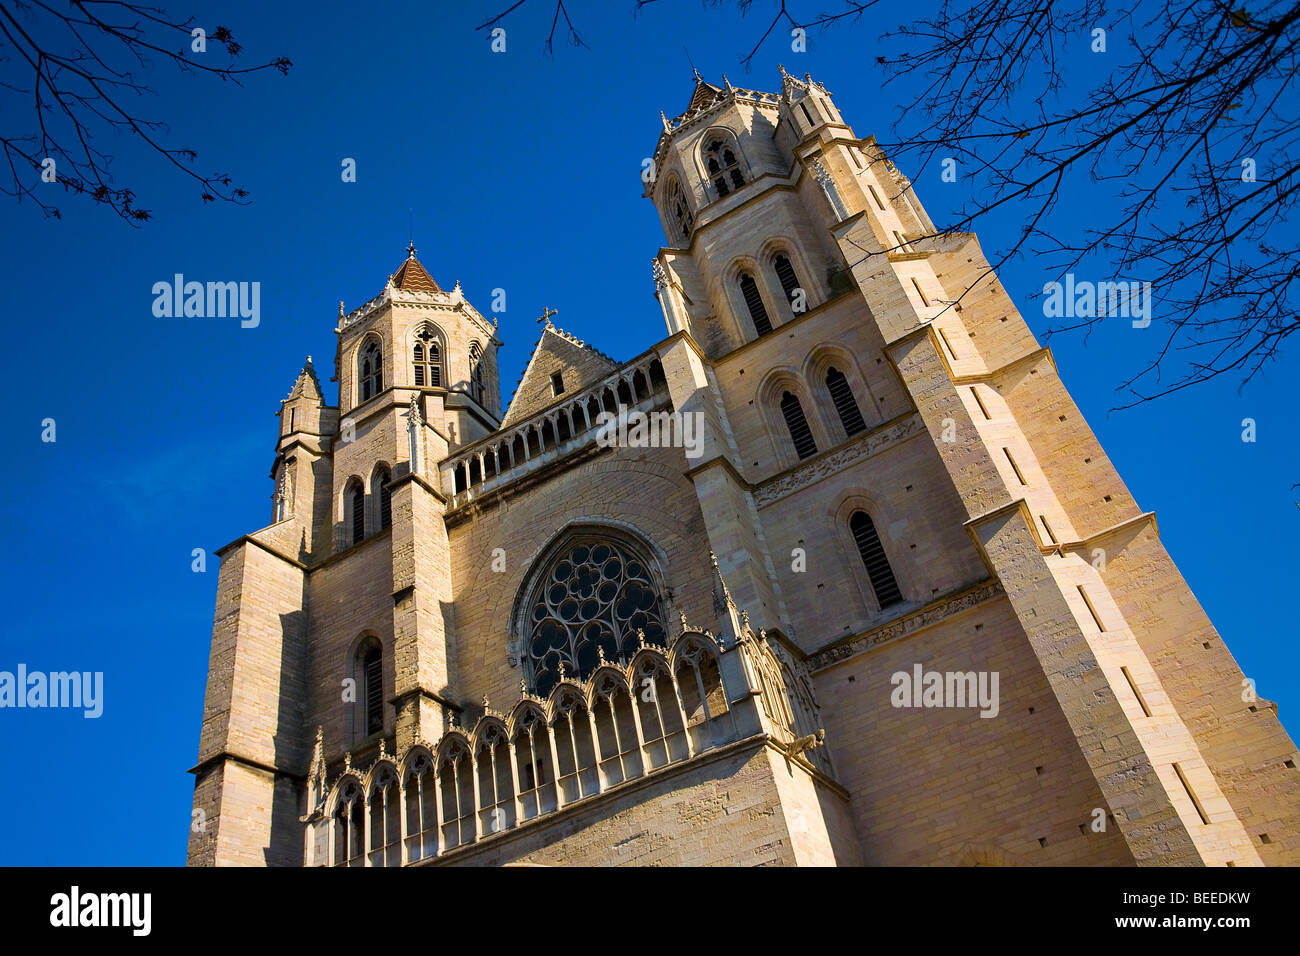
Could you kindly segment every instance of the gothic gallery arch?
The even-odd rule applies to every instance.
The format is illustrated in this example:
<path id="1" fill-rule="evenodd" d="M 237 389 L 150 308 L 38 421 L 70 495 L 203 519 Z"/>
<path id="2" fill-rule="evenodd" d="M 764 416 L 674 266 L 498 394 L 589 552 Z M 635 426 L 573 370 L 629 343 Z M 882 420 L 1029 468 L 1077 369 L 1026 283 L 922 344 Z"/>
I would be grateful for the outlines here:
<path id="1" fill-rule="evenodd" d="M 665 624 L 668 613 L 662 556 L 640 537 L 621 528 L 602 524 L 573 525 L 557 536 L 533 561 L 517 596 L 512 621 L 511 659 L 523 667 L 529 687 L 540 696 L 547 696 L 563 676 L 587 678 L 602 661 L 631 660 L 644 637 L 646 643 L 667 647 L 669 640 Z"/>

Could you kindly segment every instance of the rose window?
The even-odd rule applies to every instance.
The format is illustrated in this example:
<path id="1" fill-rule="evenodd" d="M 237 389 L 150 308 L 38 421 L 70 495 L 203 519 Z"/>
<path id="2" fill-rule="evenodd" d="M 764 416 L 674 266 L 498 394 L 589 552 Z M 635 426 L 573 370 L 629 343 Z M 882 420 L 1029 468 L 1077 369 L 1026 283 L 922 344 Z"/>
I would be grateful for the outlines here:
<path id="1" fill-rule="evenodd" d="M 549 565 L 533 601 L 527 650 L 536 692 L 544 697 L 558 682 L 562 664 L 566 676 L 588 677 L 599 663 L 601 655 L 610 662 L 630 658 L 639 646 L 638 629 L 644 632 L 647 643 L 666 644 L 658 594 L 644 562 L 620 545 L 604 541 L 587 541 L 570 545 Z"/>

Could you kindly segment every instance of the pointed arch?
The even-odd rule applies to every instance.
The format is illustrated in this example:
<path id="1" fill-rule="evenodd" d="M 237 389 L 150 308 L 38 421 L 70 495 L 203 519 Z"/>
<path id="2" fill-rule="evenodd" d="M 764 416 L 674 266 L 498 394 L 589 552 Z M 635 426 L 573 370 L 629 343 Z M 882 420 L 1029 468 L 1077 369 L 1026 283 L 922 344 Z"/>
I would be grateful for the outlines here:
<path id="1" fill-rule="evenodd" d="M 383 370 L 383 345 L 381 339 L 377 333 L 372 332 L 367 334 L 361 341 L 357 355 L 358 404 L 364 403 L 382 392 L 384 379 Z"/>
<path id="2" fill-rule="evenodd" d="M 473 342 L 469 347 L 469 384 L 471 397 L 480 404 L 484 404 L 485 396 L 485 377 L 483 351 L 482 346 L 477 342 Z"/>
<path id="3" fill-rule="evenodd" d="M 413 335 L 413 343 L 411 347 L 412 365 L 412 383 L 417 387 L 429 387 L 440 388 L 444 386 L 443 361 L 445 353 L 445 339 L 441 330 L 432 323 L 426 321 L 419 325 Z"/>
<path id="4" fill-rule="evenodd" d="M 673 172 L 666 180 L 664 198 L 666 217 L 674 228 L 675 238 L 684 245 L 689 245 L 694 231 L 694 215 L 690 199 L 683 188 L 679 177 Z"/>
<path id="5" fill-rule="evenodd" d="M 561 665 L 567 677 L 583 678 L 595 672 L 602 652 L 606 661 L 629 660 L 639 646 L 642 633 L 648 643 L 667 644 L 668 609 L 664 600 L 663 564 L 658 553 L 644 539 L 620 527 L 602 523 L 578 523 L 560 531 L 532 562 L 518 593 L 513 616 L 514 644 L 529 685 L 539 694 L 547 694 L 558 683 Z"/>
<path id="6" fill-rule="evenodd" d="M 746 160 L 734 131 L 725 127 L 713 127 L 706 131 L 699 141 L 699 162 L 705 178 L 717 198 L 722 198 L 745 185 L 749 179 Z"/>
<path id="7" fill-rule="evenodd" d="M 405 802 L 405 859 L 413 863 L 438 853 L 438 819 L 434 754 L 427 746 L 417 744 L 406 753 L 402 768 L 402 791 Z"/>
<path id="8" fill-rule="evenodd" d="M 812 394 L 816 408 L 827 432 L 835 442 L 844 440 L 879 424 L 881 420 L 878 401 L 864 376 L 855 357 L 850 350 L 836 343 L 819 345 L 811 351 L 803 367 L 804 380 L 812 384 Z"/>
<path id="9" fill-rule="evenodd" d="M 371 477 L 371 495 L 375 503 L 375 511 L 373 525 L 377 530 L 384 530 L 391 527 L 391 492 L 387 485 L 391 480 L 391 469 L 386 463 L 381 462 L 376 465 Z"/>

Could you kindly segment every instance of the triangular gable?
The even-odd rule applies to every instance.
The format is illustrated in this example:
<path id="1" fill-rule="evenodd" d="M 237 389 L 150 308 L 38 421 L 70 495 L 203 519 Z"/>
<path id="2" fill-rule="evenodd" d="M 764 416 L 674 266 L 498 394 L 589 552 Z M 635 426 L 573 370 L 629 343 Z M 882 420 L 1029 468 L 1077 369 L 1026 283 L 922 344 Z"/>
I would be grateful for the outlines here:
<path id="1" fill-rule="evenodd" d="M 535 347 L 502 421 L 502 427 L 523 419 L 600 380 L 618 368 L 618 364 L 607 356 L 575 339 L 567 333 L 548 324 L 545 328 Z M 558 397 L 555 393 L 552 384 L 552 375 L 557 372 L 561 373 L 564 390 Z"/>

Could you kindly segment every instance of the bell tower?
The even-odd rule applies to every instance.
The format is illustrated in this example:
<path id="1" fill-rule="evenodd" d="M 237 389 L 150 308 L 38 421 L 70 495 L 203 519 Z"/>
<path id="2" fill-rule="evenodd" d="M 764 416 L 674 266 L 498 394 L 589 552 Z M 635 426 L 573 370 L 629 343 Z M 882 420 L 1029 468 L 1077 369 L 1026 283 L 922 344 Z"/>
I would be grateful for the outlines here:
<path id="1" fill-rule="evenodd" d="M 1274 718 L 1260 718 L 1236 699 L 1243 677 L 1161 545 L 1153 514 L 1138 508 L 1060 380 L 1050 350 L 1040 347 L 972 235 L 938 232 L 908 181 L 871 138 L 854 135 L 823 85 L 782 71 L 779 94 L 710 84 L 697 74 L 686 111 L 662 124 L 646 194 L 658 209 L 668 243 L 653 260 L 654 282 L 670 337 L 659 348 L 675 409 L 701 415 L 707 451 L 690 472 L 714 552 L 738 599 L 768 631 L 778 631 L 807 653 L 819 687 L 836 698 L 826 729 L 855 767 L 897 762 L 896 735 L 909 733 L 906 713 L 890 707 L 888 687 L 843 689 L 866 673 L 878 682 L 921 661 L 948 660 L 954 673 L 1001 671 L 1004 713 L 1042 714 L 1045 693 L 1053 705 L 1033 733 L 1072 741 L 1058 771 L 1085 782 L 1060 797 L 1081 820 L 1100 806 L 1114 814 L 1124 846 L 1080 845 L 1075 860 L 1115 853 L 1142 862 L 1252 865 L 1278 853 L 1246 831 L 1247 820 L 1292 818 L 1281 799 L 1289 742 Z M 866 775 L 846 785 L 871 793 L 855 802 L 868 857 L 907 862 L 912 836 L 878 834 L 862 807 L 902 817 L 912 812 L 912 795 Z M 966 725 L 953 760 L 1012 746 L 994 721 Z M 959 616 L 972 606 L 1001 620 L 998 639 L 964 629 Z M 1003 823 L 974 803 L 961 810 L 971 832 L 996 832 Z M 924 618 L 929 636 L 873 651 Z M 1042 848 L 1047 840 L 1025 832 L 1014 839 Z M 862 736 L 861 726 L 882 727 L 882 740 Z M 916 860 L 925 859 L 925 835 L 916 833 Z M 1031 663 L 1015 674 L 997 658 Z M 1159 614 L 1143 595 L 1166 595 Z M 1216 729 L 1219 718 L 1233 722 L 1235 737 Z M 1215 697 L 1216 718 L 1207 718 L 1205 694 Z M 932 762 L 933 748 L 912 758 Z"/>

